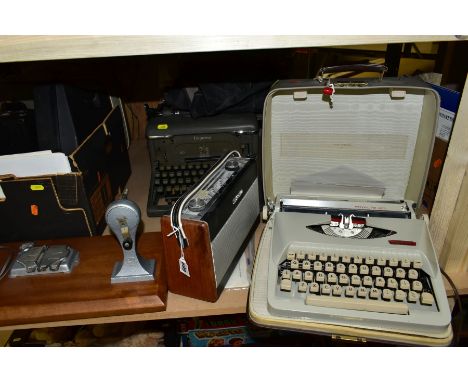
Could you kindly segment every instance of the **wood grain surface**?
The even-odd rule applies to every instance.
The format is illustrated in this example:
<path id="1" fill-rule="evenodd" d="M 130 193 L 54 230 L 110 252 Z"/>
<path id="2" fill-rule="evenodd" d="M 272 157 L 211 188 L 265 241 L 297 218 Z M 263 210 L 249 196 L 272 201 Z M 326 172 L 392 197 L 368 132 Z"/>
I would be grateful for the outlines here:
<path id="1" fill-rule="evenodd" d="M 125 56 L 157 54 L 258 49 L 268 49 L 302 47 L 337 46 L 346 45 L 392 43 L 431 41 L 452 41 L 463 40 L 465 36 L 445 35 L 302 35 L 179 35 L 133 35 L 127 36 L 115 35 L 11 35 L 9 36 L 0 36 L 0 62 L 47 60 L 98 57 Z"/>
<path id="2" fill-rule="evenodd" d="M 447 272 L 466 272 L 468 245 L 466 230 L 467 216 L 466 212 L 468 185 L 467 181 L 468 175 L 468 75 L 455 121 L 441 177 L 430 219 L 430 231 L 436 252 L 439 256 L 439 263 Z"/>
<path id="3" fill-rule="evenodd" d="M 218 297 L 211 246 L 208 224 L 202 221 L 183 219 L 184 230 L 189 242 L 197 244 L 195 245 L 190 245 L 184 249 L 184 256 L 189 268 L 190 278 L 179 271 L 179 260 L 181 256 L 181 252 L 175 235 L 166 236 L 173 231 L 170 222 L 170 216 L 163 216 L 161 220 L 161 225 L 166 262 L 166 271 L 169 290 L 174 293 L 211 302 L 215 302 Z"/>
<path id="4" fill-rule="evenodd" d="M 145 233 L 137 238 L 137 252 L 143 257 L 156 260 L 155 281 L 151 281 L 111 284 L 110 279 L 114 264 L 124 258 L 116 237 L 110 235 L 86 238 L 71 238 L 38 242 L 35 244 L 67 244 L 80 252 L 80 261 L 70 274 L 40 275 L 13 278 L 5 277 L 0 282 L 0 326 L 87 318 L 162 311 L 166 309 L 167 287 L 163 261 L 161 237 L 159 233 Z M 7 251 L 0 249 L 0 266 L 3 264 L 8 255 Z M 16 250 L 18 242 L 5 245 Z"/>

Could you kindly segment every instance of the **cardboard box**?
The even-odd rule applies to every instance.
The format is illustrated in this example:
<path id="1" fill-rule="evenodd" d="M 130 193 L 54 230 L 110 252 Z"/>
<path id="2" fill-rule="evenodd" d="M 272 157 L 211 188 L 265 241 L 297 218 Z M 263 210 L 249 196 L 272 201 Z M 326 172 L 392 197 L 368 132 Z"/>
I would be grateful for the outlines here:
<path id="1" fill-rule="evenodd" d="M 5 178 L 0 181 L 0 185 L 4 197 L 0 204 L 0 217 L 2 228 L 0 232 L 0 242 L 32 240 L 66 237 L 71 236 L 90 236 L 98 232 L 94 217 L 83 187 L 83 178 L 81 174 L 72 173 L 65 175 L 46 176 L 22 178 Z"/>
<path id="2" fill-rule="evenodd" d="M 183 347 L 213 347 L 218 346 L 223 347 L 246 346 L 252 346 L 257 344 L 265 338 L 270 336 L 271 330 L 254 326 L 249 321 L 246 315 L 240 314 L 235 315 L 230 315 L 182 319 L 178 321 L 178 333 L 180 337 L 180 345 Z"/>
<path id="3" fill-rule="evenodd" d="M 434 147 L 431 159 L 431 163 L 426 182 L 426 184 L 423 196 L 422 204 L 427 210 L 429 214 L 432 210 L 439 184 L 443 166 L 447 152 L 448 148 L 448 142 L 443 140 L 439 138 L 435 138 Z"/>
<path id="4" fill-rule="evenodd" d="M 104 215 L 107 206 L 123 188 L 129 177 L 131 172 L 120 110 L 116 107 L 70 156 L 73 172 L 68 174 L 49 175 L 17 178 L 13 176 L 0 173 L 0 242 L 48 239 L 77 236 L 90 236 L 102 234 L 106 226 Z"/>
<path id="5" fill-rule="evenodd" d="M 105 175 L 109 177 L 110 192 L 113 197 L 122 191 L 131 173 L 130 163 L 127 148 L 122 113 L 117 105 L 105 119 L 83 142 L 70 156 L 70 158 L 76 171 L 83 175 L 83 181 L 86 194 L 91 200 L 97 199 L 96 193 L 105 186 Z"/>
<path id="6" fill-rule="evenodd" d="M 447 152 L 455 116 L 458 108 L 460 97 L 460 93 L 456 91 L 435 85 L 431 85 L 439 94 L 441 102 L 440 104 L 438 126 L 432 155 L 422 202 L 423 207 L 427 208 L 428 214 L 432 211 L 445 159 Z"/>

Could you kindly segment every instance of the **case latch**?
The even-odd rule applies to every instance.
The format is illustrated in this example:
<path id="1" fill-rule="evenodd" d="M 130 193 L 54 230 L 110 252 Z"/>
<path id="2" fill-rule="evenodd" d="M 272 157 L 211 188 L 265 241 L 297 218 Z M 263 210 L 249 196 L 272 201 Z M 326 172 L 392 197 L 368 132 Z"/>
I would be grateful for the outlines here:
<path id="1" fill-rule="evenodd" d="M 363 337 L 359 337 L 344 335 L 332 335 L 332 340 L 344 341 L 348 341 L 366 343 L 367 341 L 367 339 Z"/>
<path id="2" fill-rule="evenodd" d="M 390 89 L 390 97 L 393 99 L 404 99 L 406 96 L 406 90 L 396 89 Z"/>
<path id="3" fill-rule="evenodd" d="M 296 101 L 302 100 L 306 100 L 307 98 L 307 92 L 306 90 L 303 90 L 299 91 L 294 91 L 293 94 L 293 99 Z"/>
<path id="4" fill-rule="evenodd" d="M 275 206 L 274 202 L 269 199 L 267 199 L 267 204 L 263 206 L 262 213 L 262 220 L 266 222 L 273 213 L 274 212 Z"/>

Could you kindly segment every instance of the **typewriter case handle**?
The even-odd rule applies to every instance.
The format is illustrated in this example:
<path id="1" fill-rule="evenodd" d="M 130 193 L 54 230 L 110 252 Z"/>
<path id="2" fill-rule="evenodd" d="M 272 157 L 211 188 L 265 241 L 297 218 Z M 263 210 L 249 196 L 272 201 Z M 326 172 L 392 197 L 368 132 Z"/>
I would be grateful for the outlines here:
<path id="1" fill-rule="evenodd" d="M 342 65 L 338 66 L 322 67 L 319 71 L 317 75 L 318 80 L 321 81 L 323 80 L 323 75 L 328 74 L 344 72 L 375 72 L 380 73 L 380 80 L 382 80 L 384 73 L 388 70 L 387 66 L 379 64 L 354 64 L 350 65 Z"/>

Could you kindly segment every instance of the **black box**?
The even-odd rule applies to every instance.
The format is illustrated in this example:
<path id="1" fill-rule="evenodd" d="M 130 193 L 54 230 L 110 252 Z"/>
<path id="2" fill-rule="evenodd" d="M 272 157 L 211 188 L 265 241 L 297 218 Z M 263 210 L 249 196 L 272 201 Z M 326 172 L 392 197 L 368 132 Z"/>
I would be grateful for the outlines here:
<path id="1" fill-rule="evenodd" d="M 62 84 L 47 84 L 34 87 L 34 105 L 39 149 L 57 151 L 70 155 L 92 132 L 112 110 L 112 104 L 109 95 Z"/>
<path id="2" fill-rule="evenodd" d="M 48 175 L 33 177 L 16 178 L 10 175 L 0 175 L 0 242 L 47 239 L 75 236 L 89 236 L 101 234 L 106 226 L 104 215 L 107 206 L 124 187 L 131 172 L 127 148 L 126 147 L 122 116 L 119 107 L 115 107 L 105 119 L 83 142 L 69 157 L 74 170 L 71 174 Z"/>
<path id="3" fill-rule="evenodd" d="M 34 151 L 38 151 L 38 146 L 35 125 L 34 112 L 32 109 L 28 109 L 24 103 L 20 102 L 6 102 L 0 105 L 0 155 L 6 155 Z"/>

